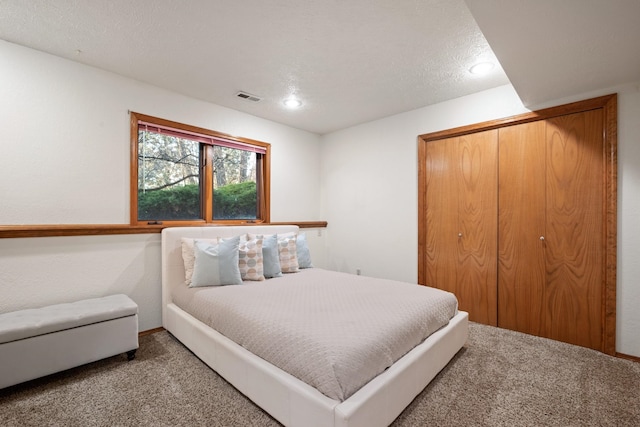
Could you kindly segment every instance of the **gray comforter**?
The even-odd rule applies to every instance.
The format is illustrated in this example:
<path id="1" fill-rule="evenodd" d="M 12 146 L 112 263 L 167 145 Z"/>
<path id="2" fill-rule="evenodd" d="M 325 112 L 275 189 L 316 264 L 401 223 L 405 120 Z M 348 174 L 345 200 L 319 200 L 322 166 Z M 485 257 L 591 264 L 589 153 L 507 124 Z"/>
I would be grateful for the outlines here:
<path id="1" fill-rule="evenodd" d="M 253 353 L 317 389 L 330 398 L 343 401 L 434 332 L 447 324 L 457 311 L 457 300 L 453 294 L 432 288 L 388 280 L 370 278 L 313 268 L 261 282 L 246 282 L 242 285 L 202 288 L 176 287 L 172 296 L 175 304 L 195 317 Z"/>

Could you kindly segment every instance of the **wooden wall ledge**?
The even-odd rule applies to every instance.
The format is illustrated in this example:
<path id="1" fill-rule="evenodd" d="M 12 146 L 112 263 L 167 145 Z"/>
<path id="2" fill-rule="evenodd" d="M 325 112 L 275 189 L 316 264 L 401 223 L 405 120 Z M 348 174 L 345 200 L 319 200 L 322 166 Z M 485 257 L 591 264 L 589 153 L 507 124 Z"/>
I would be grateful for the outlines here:
<path id="1" fill-rule="evenodd" d="M 0 225 L 0 238 L 54 237 L 61 236 L 115 235 L 128 234 L 149 234 L 160 233 L 163 229 L 174 225 L 135 226 L 123 224 L 56 224 L 54 225 Z M 296 225 L 301 228 L 327 228 L 327 221 L 292 221 L 290 222 L 250 223 L 228 224 L 223 225 Z M 197 225 L 178 225 L 181 226 L 220 226 L 212 224 L 199 224 Z"/>

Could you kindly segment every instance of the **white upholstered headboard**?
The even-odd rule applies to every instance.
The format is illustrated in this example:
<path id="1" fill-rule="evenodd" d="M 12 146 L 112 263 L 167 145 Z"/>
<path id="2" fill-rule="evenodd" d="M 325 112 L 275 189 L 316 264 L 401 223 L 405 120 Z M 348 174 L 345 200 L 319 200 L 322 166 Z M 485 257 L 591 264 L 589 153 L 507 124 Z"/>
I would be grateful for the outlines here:
<path id="1" fill-rule="evenodd" d="M 252 225 L 250 226 L 216 226 L 194 227 L 172 227 L 163 229 L 162 234 L 162 247 L 161 251 L 162 275 L 162 294 L 163 316 L 163 327 L 164 323 L 166 306 L 172 302 L 171 297 L 171 286 L 184 286 L 185 276 L 184 265 L 182 257 L 181 239 L 184 237 L 195 238 L 233 237 L 248 233 L 257 234 L 268 234 L 292 232 L 298 232 L 298 226 L 292 225 Z"/>

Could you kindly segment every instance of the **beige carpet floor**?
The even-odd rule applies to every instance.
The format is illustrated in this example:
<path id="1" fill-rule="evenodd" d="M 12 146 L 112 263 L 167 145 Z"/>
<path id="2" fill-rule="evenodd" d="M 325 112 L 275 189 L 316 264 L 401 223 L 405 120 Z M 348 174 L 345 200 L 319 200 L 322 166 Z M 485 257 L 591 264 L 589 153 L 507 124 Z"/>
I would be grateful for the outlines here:
<path id="1" fill-rule="evenodd" d="M 471 323 L 469 341 L 451 362 L 393 423 L 393 427 L 404 426 L 640 426 L 640 363 L 615 358 L 587 349 L 491 327 Z M 166 331 L 142 337 L 136 359 L 129 362 L 121 355 L 5 389 L 0 391 L 0 426 L 276 426 L 280 425 L 200 361 Z"/>

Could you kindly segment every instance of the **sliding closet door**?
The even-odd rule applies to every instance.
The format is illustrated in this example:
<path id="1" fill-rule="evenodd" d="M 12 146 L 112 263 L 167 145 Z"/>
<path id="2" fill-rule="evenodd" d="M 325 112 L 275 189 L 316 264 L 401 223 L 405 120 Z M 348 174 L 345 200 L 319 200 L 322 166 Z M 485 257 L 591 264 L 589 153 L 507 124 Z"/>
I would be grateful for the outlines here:
<path id="1" fill-rule="evenodd" d="M 426 180 L 426 284 L 455 293 L 460 309 L 469 312 L 471 320 L 492 325 L 497 325 L 496 261 L 497 257 L 497 130 L 493 130 L 430 142 L 426 148 L 427 173 Z"/>
<path id="2" fill-rule="evenodd" d="M 604 265 L 604 182 L 603 111 L 599 109 L 590 111 L 562 116 L 547 120 L 546 137 L 547 141 L 546 206 L 546 261 L 547 283 L 544 311 L 547 337 L 596 349 L 602 349 Z"/>
<path id="3" fill-rule="evenodd" d="M 498 326 L 539 336 L 545 334 L 546 308 L 544 304 L 546 282 L 545 251 L 545 197 L 546 127 L 544 121 L 529 123 L 504 127 L 499 130 L 499 178 L 498 285 Z"/>

